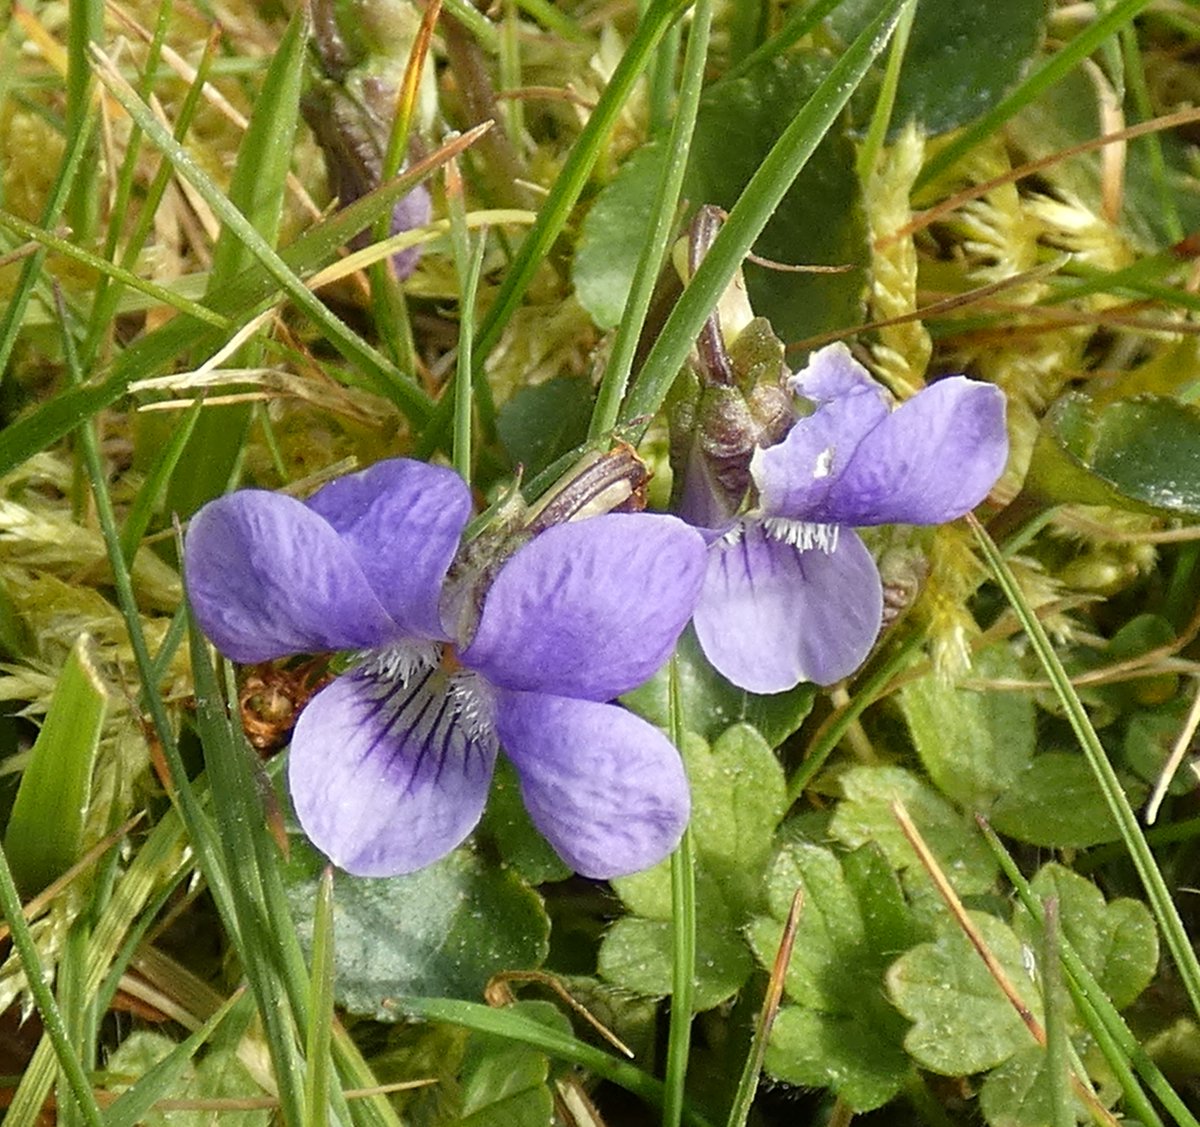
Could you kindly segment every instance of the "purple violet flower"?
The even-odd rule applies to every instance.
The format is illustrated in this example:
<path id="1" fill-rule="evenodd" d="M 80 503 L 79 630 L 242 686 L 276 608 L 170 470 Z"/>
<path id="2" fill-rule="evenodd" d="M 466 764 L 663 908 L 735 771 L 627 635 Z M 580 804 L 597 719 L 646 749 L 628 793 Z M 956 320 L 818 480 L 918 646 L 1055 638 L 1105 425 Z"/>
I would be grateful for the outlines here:
<path id="1" fill-rule="evenodd" d="M 893 410 L 887 393 L 840 343 L 814 353 L 807 367 L 790 379 L 791 389 L 815 405 L 813 413 L 797 420 L 781 443 L 755 451 L 750 469 L 758 494 L 758 508 L 731 526 L 712 533 L 707 571 L 694 625 L 703 651 L 714 667 L 735 685 L 755 693 L 778 693 L 805 681 L 828 685 L 850 674 L 862 663 L 880 632 L 883 588 L 875 562 L 853 527 L 893 523 L 938 524 L 960 517 L 982 501 L 1004 468 L 1008 453 L 1004 395 L 997 387 L 958 376 L 937 381 Z"/>
<path id="2" fill-rule="evenodd" d="M 236 662 L 255 663 L 298 652 L 360 650 L 356 666 L 315 695 L 300 715 L 292 740 L 287 778 L 304 832 L 341 868 L 363 877 L 408 873 L 437 860 L 462 842 L 481 817 L 500 745 L 517 769 L 530 818 L 568 864 L 584 876 L 607 878 L 647 868 L 675 848 L 689 815 L 689 787 L 677 751 L 656 728 L 609 701 L 642 683 L 666 660 L 694 608 L 705 570 L 702 536 L 673 516 L 613 513 L 548 528 L 507 557 L 482 595 L 465 577 L 448 577 L 472 508 L 468 488 L 451 470 L 396 458 L 332 482 L 306 502 L 262 490 L 242 490 L 209 503 L 192 520 L 185 544 L 186 585 L 199 624 L 220 650 Z"/>

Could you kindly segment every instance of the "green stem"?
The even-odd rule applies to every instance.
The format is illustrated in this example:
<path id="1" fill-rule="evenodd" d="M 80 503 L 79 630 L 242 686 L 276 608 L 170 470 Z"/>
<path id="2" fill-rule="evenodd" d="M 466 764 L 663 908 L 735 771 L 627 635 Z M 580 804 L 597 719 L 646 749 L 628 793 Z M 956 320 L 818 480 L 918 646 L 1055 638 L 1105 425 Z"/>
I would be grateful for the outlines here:
<path id="1" fill-rule="evenodd" d="M 672 932 L 673 940 L 672 991 L 666 1063 L 665 1096 L 662 1119 L 663 1127 L 679 1127 L 683 1110 L 693 1014 L 696 950 L 696 899 L 693 845 L 690 828 L 686 828 L 678 847 L 671 857 Z M 672 656 L 669 667 L 669 732 L 674 745 L 679 748 L 684 734 L 677 658 Z"/>
<path id="2" fill-rule="evenodd" d="M 874 703 L 893 678 L 907 663 L 911 654 L 924 640 L 924 632 L 914 631 L 902 640 L 865 682 L 856 687 L 852 700 L 830 725 L 822 731 L 811 747 L 807 756 L 788 782 L 787 797 L 789 805 L 797 801 L 849 729 L 869 706 Z"/>

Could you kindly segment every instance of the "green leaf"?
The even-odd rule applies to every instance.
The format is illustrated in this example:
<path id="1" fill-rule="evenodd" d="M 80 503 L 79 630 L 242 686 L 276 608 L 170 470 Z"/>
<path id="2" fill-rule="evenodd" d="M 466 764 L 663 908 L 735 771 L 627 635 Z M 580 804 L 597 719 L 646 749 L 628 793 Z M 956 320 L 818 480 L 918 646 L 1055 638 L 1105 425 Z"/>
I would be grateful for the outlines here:
<path id="1" fill-rule="evenodd" d="M 581 224 L 571 271 L 577 299 L 600 329 L 612 329 L 620 322 L 632 284 L 637 263 L 649 233 L 650 223 L 647 211 L 660 177 L 664 150 L 661 144 L 651 143 L 642 147 L 623 163 L 615 178 L 601 191 Z"/>
<path id="2" fill-rule="evenodd" d="M 882 996 L 883 973 L 897 950 L 918 934 L 895 878 L 878 850 L 870 847 L 844 869 L 838 858 L 826 848 L 802 842 L 787 842 L 779 852 L 768 881 L 771 915 L 755 918 L 748 931 L 760 964 L 771 967 L 780 943 L 784 922 L 797 887 L 803 889 L 804 901 L 784 985 L 791 1004 L 780 1010 L 764 1062 L 771 1075 L 794 1084 L 830 1087 L 857 1112 L 876 1108 L 894 1096 L 912 1072 L 903 1048 L 904 1023 Z"/>
<path id="3" fill-rule="evenodd" d="M 1144 903 L 1124 896 L 1107 904 L 1101 891 L 1087 879 L 1056 863 L 1048 863 L 1041 868 L 1031 882 L 1031 890 L 1043 901 L 1052 896 L 1058 899 L 1061 932 L 1114 1005 L 1120 1010 L 1132 1003 L 1148 986 L 1157 968 L 1159 953 L 1158 938 L 1152 915 Z M 1042 929 L 1023 908 L 1017 911 L 1013 924 L 1016 934 L 1033 948 L 1039 943 Z"/>
<path id="4" fill-rule="evenodd" d="M 992 1068 L 1033 1043 L 1030 1033 L 966 936 L 954 926 L 937 939 L 909 950 L 892 965 L 886 977 L 889 996 L 898 1009 L 915 1024 L 904 1039 L 906 1049 L 919 1065 L 946 1076 L 962 1076 Z M 1034 1016 L 1041 1022 L 1040 994 L 1024 966 L 1022 946 L 1012 929 L 991 915 L 970 913 L 986 944 Z"/>
<path id="5" fill-rule="evenodd" d="M 521 388 L 500 409 L 496 422 L 498 434 L 513 463 L 523 466 L 526 480 L 538 474 L 560 456 L 581 444 L 586 437 L 593 397 L 589 381 L 574 377 L 557 377 L 539 385 Z"/>
<path id="6" fill-rule="evenodd" d="M 159 1098 L 189 1099 L 196 1100 L 260 1097 L 266 1094 L 254 1081 L 237 1056 L 229 1049 L 212 1049 L 196 1065 L 188 1061 L 171 1088 Z M 156 1068 L 179 1053 L 177 1046 L 167 1037 L 149 1031 L 134 1031 L 109 1056 L 108 1067 L 111 1072 L 140 1076 L 156 1074 Z M 151 1108 L 137 1121 L 147 1127 L 208 1127 L 213 1121 L 215 1112 L 204 1110 L 181 1110 L 159 1111 Z M 265 1127 L 272 1122 L 272 1113 L 268 1108 L 238 1112 L 224 1111 L 220 1113 L 221 1122 L 232 1127 Z"/>
<path id="7" fill-rule="evenodd" d="M 385 1003 L 405 995 L 431 995 L 469 999 L 480 997 L 489 978 L 503 970 L 537 968 L 547 953 L 549 923 L 540 899 L 513 871 L 494 868 L 468 849 L 459 849 L 440 861 L 413 874 L 388 878 L 356 878 L 337 873 L 334 892 L 335 997 L 348 1011 L 390 1021 L 399 1019 L 399 1010 Z M 289 862 L 283 872 L 288 897 L 304 943 L 311 939 L 317 884 L 324 860 L 302 841 L 293 838 Z"/>
<path id="8" fill-rule="evenodd" d="M 1093 773 L 1083 757 L 1069 752 L 1045 752 L 1034 759 L 1019 776 L 1011 789 L 997 800 L 990 812 L 990 821 L 999 832 L 1030 844 L 1056 848 L 1074 847 L 1081 848 L 1116 840 L 1120 837 L 1119 829 Z M 1130 784 L 1140 791 L 1145 792 L 1141 784 Z"/>
<path id="9" fill-rule="evenodd" d="M 271 248 L 277 246 L 288 172 L 292 163 L 306 48 L 308 17 L 303 7 L 291 19 L 277 47 L 257 95 L 246 132 L 242 138 L 227 197 Z M 169 478 L 167 507 L 185 518 L 225 490 L 241 455 L 251 417 L 250 404 L 230 404 L 206 408 L 197 420 L 180 461 L 179 472 Z M 205 298 L 207 302 L 258 260 L 233 227 L 223 224 L 214 249 Z M 231 366 L 261 364 L 261 346 L 252 341 L 231 358 Z"/>
<path id="10" fill-rule="evenodd" d="M 764 1061 L 767 1073 L 779 1080 L 803 1087 L 828 1087 L 856 1113 L 876 1109 L 892 1099 L 912 1074 L 912 1066 L 896 1039 L 886 1036 L 895 1025 L 904 1026 L 895 1013 L 884 1014 L 882 1003 L 878 1008 L 888 1027 L 881 1028 L 867 1021 L 786 1005 L 778 1013 Z"/>
<path id="11" fill-rule="evenodd" d="M 1033 756 L 1036 744 L 1034 703 L 1028 694 L 992 691 L 979 692 L 955 687 L 933 671 L 901 689 L 900 702 L 921 761 L 938 788 L 966 809 L 986 812 L 995 798 L 1013 787 Z M 974 674 L 982 678 L 1019 677 L 1019 663 L 1007 645 L 991 648 L 976 656 Z"/>
<path id="12" fill-rule="evenodd" d="M 774 831 L 787 807 L 783 771 L 770 748 L 754 728 L 744 724 L 731 727 L 712 746 L 689 732 L 683 742 L 682 752 L 692 791 L 692 831 L 696 861 L 697 914 L 702 923 L 697 938 L 696 1008 L 707 1009 L 726 999 L 744 983 L 753 965 L 740 931 L 753 912 L 762 909 L 762 880 L 771 854 Z M 672 897 L 669 859 L 651 869 L 611 882 L 632 916 L 620 921 L 606 934 L 600 953 L 599 967 L 607 980 L 651 996 L 670 994 L 673 957 L 671 942 Z"/>
<path id="13" fill-rule="evenodd" d="M 493 835 L 505 861 L 515 866 L 523 878 L 531 885 L 563 880 L 571 876 L 572 870 L 562 860 L 532 823 L 520 792 L 520 780 L 515 769 L 504 756 L 497 760 L 491 791 L 480 827 L 481 831 Z"/>
<path id="14" fill-rule="evenodd" d="M 801 50 L 770 61 L 706 94 L 699 110 L 682 192 L 690 201 L 732 207 L 768 153 L 811 96 L 828 70 L 827 55 Z M 790 264 L 866 264 L 866 224 L 859 205 L 860 191 L 850 141 L 835 126 L 817 148 L 784 197 L 754 245 L 756 254 Z M 601 327 L 612 327 L 619 319 L 649 227 L 648 207 L 659 175 L 664 150 L 659 143 L 642 148 L 598 198 L 581 229 L 573 273 L 579 299 Z M 747 261 L 744 268 L 752 306 L 787 341 L 855 322 L 861 313 L 863 282 L 861 271 L 825 275 L 778 272 Z"/>
<path id="15" fill-rule="evenodd" d="M 4 839 L 5 848 L 17 885 L 28 893 L 43 888 L 76 862 L 84 851 L 84 827 L 90 799 L 92 774 L 107 708 L 108 693 L 91 659 L 89 637 L 80 635 L 60 672 L 43 726 L 36 739 L 20 783 Z"/>
<path id="16" fill-rule="evenodd" d="M 892 114 L 893 132 L 912 119 L 927 134 L 943 133 L 977 117 L 993 107 L 1019 81 L 1041 44 L 1048 0 L 993 0 L 984 11 L 956 0 L 921 0 L 917 7 L 902 67 Z M 853 38 L 875 9 L 874 0 L 849 0 L 840 4 L 829 21 L 842 38 Z"/>
<path id="17" fill-rule="evenodd" d="M 1200 515 L 1200 408 L 1163 396 L 1141 396 L 1098 406 L 1083 394 L 1071 393 L 1058 400 L 1046 415 L 1035 448 L 1027 489 L 1050 501 L 1101 504 L 1136 511 L 1185 516 Z"/>
<path id="18" fill-rule="evenodd" d="M 731 725 L 743 722 L 755 727 L 771 747 L 776 747 L 799 727 L 810 711 L 815 697 L 815 687 L 806 683 L 784 693 L 761 695 L 749 693 L 734 686 L 714 670 L 703 655 L 693 629 L 689 626 L 679 640 L 675 656 L 682 714 L 691 730 L 710 740 L 715 739 Z M 665 665 L 652 678 L 637 689 L 621 698 L 621 702 L 655 725 L 664 728 L 668 727 L 669 697 L 668 671 Z"/>
<path id="19" fill-rule="evenodd" d="M 1044 1127 L 1053 1122 L 1053 1079 L 1047 1066 L 1047 1054 L 1041 1046 L 1032 1045 L 1016 1053 L 987 1075 L 979 1091 L 980 1108 L 990 1127 Z M 1081 1101 L 1076 1101 L 1077 1118 L 1084 1121 L 1087 1117 Z"/>
<path id="20" fill-rule="evenodd" d="M 553 1096 L 549 1085 L 549 1059 L 545 1054 L 529 1046 L 493 1035 L 475 1034 L 469 1040 L 460 1072 L 461 1107 L 455 1122 L 464 1127 L 550 1127 L 553 1116 Z M 570 1025 L 554 1007 L 545 1002 L 516 1003 L 512 1008 L 543 1022 L 562 1033 L 570 1035 Z"/>
<path id="21" fill-rule="evenodd" d="M 944 798 L 916 776 L 901 768 L 889 766 L 859 766 L 851 769 L 841 776 L 843 798 L 829 827 L 832 837 L 853 849 L 873 840 L 882 850 L 890 865 L 925 884 L 929 881 L 893 815 L 891 803 L 901 800 L 960 896 L 990 891 L 998 866 L 971 819 L 954 809 Z"/>
<path id="22" fill-rule="evenodd" d="M 673 925 L 668 921 L 631 916 L 617 921 L 604 937 L 598 963 L 600 972 L 606 980 L 628 990 L 650 997 L 663 997 L 672 993 Z M 693 1001 L 696 1012 L 711 1009 L 732 996 L 748 979 L 755 964 L 739 930 L 725 913 L 704 905 L 701 900 L 698 913 L 701 924 L 696 937 L 696 966 Z"/>

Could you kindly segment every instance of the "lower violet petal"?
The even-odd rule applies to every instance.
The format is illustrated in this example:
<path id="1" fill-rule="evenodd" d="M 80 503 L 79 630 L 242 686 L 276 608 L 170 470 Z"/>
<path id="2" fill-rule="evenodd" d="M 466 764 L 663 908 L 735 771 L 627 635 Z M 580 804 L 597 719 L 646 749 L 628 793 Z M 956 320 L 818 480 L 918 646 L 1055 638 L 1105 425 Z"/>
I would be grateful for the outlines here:
<path id="1" fill-rule="evenodd" d="M 772 535 L 760 523 L 746 522 L 740 536 L 729 536 L 710 547 L 708 570 L 694 624 L 702 649 L 713 666 L 733 684 L 757 694 L 786 691 L 804 680 L 828 685 L 852 673 L 865 658 L 879 631 L 882 611 L 882 588 L 876 565 L 859 537 L 850 529 L 840 527 L 833 551 L 818 547 L 802 549 Z"/>
<path id="2" fill-rule="evenodd" d="M 398 629 L 374 593 L 353 553 L 326 520 L 295 498 L 259 490 L 242 490 L 208 503 L 191 520 L 185 541 L 185 576 L 188 595 L 201 628 L 225 656 L 242 663 L 262 662 L 293 653 L 376 647 L 395 638 Z"/>
<path id="3" fill-rule="evenodd" d="M 345 871 L 360 876 L 390 876 L 414 871 L 441 858 L 461 843 L 479 821 L 486 799 L 496 755 L 496 736 L 448 686 L 446 677 L 437 669 L 426 666 L 415 671 L 406 683 L 361 669 L 341 677 L 319 693 L 303 710 L 294 732 L 288 763 L 289 786 L 299 822 L 314 845 Z"/>
<path id="4" fill-rule="evenodd" d="M 618 706 L 533 693 L 497 691 L 497 727 L 503 747 L 519 772 L 524 802 L 535 825 L 567 863 L 582 875 L 602 880 L 646 869 L 667 856 L 678 844 L 690 814 L 690 793 L 680 757 L 673 745 L 654 727 Z"/>

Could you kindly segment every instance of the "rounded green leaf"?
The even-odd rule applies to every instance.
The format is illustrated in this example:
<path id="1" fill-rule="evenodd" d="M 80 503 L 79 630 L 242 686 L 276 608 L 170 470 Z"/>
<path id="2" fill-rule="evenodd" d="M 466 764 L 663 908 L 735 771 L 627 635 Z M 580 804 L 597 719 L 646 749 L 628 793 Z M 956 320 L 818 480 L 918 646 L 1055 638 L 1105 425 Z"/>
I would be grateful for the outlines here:
<path id="1" fill-rule="evenodd" d="M 920 0 L 903 62 L 891 120 L 897 128 L 912 119 L 929 135 L 945 132 L 986 113 L 1020 80 L 1041 43 L 1048 6 L 1046 0 L 991 0 L 985 10 L 958 0 Z M 851 0 L 838 6 L 830 22 L 847 39 L 857 32 L 875 10 L 873 0 Z"/>
<path id="2" fill-rule="evenodd" d="M 618 921 L 606 935 L 599 955 L 599 971 L 608 981 L 639 994 L 664 998 L 672 992 L 673 926 L 670 922 L 636 917 L 627 917 Z M 743 985 L 753 969 L 753 959 L 739 933 L 727 923 L 701 914 L 697 937 L 694 1006 L 697 1011 L 710 1009 L 729 998 Z"/>
<path id="3" fill-rule="evenodd" d="M 904 686 L 898 696 L 915 745 L 927 772 L 940 790 L 968 810 L 986 811 L 997 796 L 1011 788 L 1034 754 L 1036 743 L 1034 703 L 1028 694 L 966 690 L 949 683 L 939 674 L 932 672 Z M 976 655 L 974 675 L 985 678 L 1021 676 L 1017 660 L 1008 646 L 997 646 Z"/>
<path id="4" fill-rule="evenodd" d="M 495 867 L 468 849 L 461 848 L 435 864 L 413 874 L 388 878 L 359 878 L 337 873 L 334 889 L 335 997 L 349 1012 L 394 1021 L 400 1014 L 388 1001 L 407 995 L 481 999 L 486 982 L 499 971 L 538 968 L 548 950 L 549 922 L 540 897 L 511 870 Z M 317 880 L 325 862 L 306 843 L 293 839 L 290 858 L 283 872 L 287 893 L 303 942 L 311 938 Z"/>
<path id="5" fill-rule="evenodd" d="M 1051 896 L 1058 898 L 1061 935 L 1068 941 L 1114 1005 L 1120 1010 L 1132 1003 L 1150 983 L 1157 968 L 1159 951 L 1157 932 L 1152 915 L 1145 903 L 1129 898 L 1118 898 L 1107 904 L 1101 891 L 1087 879 L 1056 863 L 1048 863 L 1041 868 L 1031 882 L 1031 890 L 1043 902 Z M 1014 930 L 1031 948 L 1038 949 L 1043 929 L 1021 908 L 1014 917 Z"/>
<path id="6" fill-rule="evenodd" d="M 1098 783 L 1085 759 L 1079 754 L 1067 752 L 1045 752 L 1032 760 L 1007 792 L 996 801 L 990 812 L 990 823 L 1001 833 L 1034 845 L 1056 848 L 1074 847 L 1081 848 L 1117 840 L 1120 834 Z"/>
<path id="7" fill-rule="evenodd" d="M 973 822 L 917 776 L 901 768 L 889 766 L 864 766 L 851 769 L 840 777 L 844 799 L 839 805 L 829 828 L 833 837 L 852 849 L 873 841 L 880 847 L 894 869 L 917 875 L 919 880 L 928 880 L 892 812 L 892 802 L 902 801 L 960 896 L 990 891 L 997 872 L 996 862 Z"/>
<path id="8" fill-rule="evenodd" d="M 892 965 L 885 978 L 892 1003 L 914 1023 L 905 1040 L 905 1047 L 919 1065 L 946 1076 L 961 1076 L 993 1068 L 1032 1043 L 1032 1036 L 966 936 L 955 928 L 932 942 L 912 948 Z M 982 913 L 970 913 L 985 942 L 1030 1011 L 1041 1021 L 1041 995 L 1025 969 L 1022 945 L 1012 930 L 1000 920 Z"/>
<path id="9" fill-rule="evenodd" d="M 1027 489 L 1051 501 L 1109 505 L 1119 508 L 1180 516 L 1200 515 L 1200 408 L 1164 396 L 1141 396 L 1098 406 L 1083 394 L 1071 393 L 1058 400 L 1046 416 L 1034 452 Z"/>
<path id="10" fill-rule="evenodd" d="M 765 1070 L 779 1080 L 799 1086 L 831 1088 L 856 1113 L 875 1109 L 893 1098 L 913 1072 L 912 1064 L 899 1041 L 895 1028 L 904 1024 L 893 1010 L 883 1014 L 884 1022 L 876 1024 L 836 1014 L 823 1013 L 794 1006 L 784 1006 L 778 1014 L 764 1060 Z M 880 998 L 880 1010 L 886 1008 Z"/>
<path id="11" fill-rule="evenodd" d="M 682 193 L 690 202 L 731 208 L 776 141 L 800 111 L 828 69 L 828 56 L 809 50 L 798 50 L 765 63 L 740 78 L 716 85 L 701 101 Z M 789 264 L 864 265 L 867 260 L 866 233 L 852 146 L 843 131 L 835 128 L 825 137 L 790 188 L 754 247 L 759 255 Z M 663 161 L 663 146 L 651 143 L 632 156 L 614 180 L 602 190 L 582 226 L 572 271 L 578 298 L 600 327 L 611 327 L 619 321 L 649 226 L 648 209 Z M 768 319 L 781 339 L 794 340 L 855 322 L 861 311 L 864 282 L 859 269 L 840 274 L 782 273 L 747 261 L 745 275 L 754 312 Z"/>

